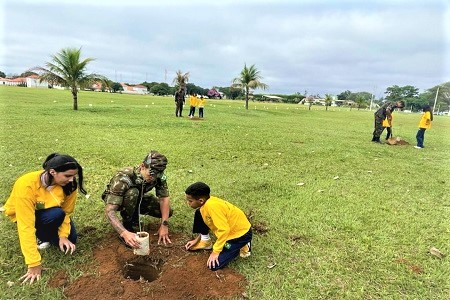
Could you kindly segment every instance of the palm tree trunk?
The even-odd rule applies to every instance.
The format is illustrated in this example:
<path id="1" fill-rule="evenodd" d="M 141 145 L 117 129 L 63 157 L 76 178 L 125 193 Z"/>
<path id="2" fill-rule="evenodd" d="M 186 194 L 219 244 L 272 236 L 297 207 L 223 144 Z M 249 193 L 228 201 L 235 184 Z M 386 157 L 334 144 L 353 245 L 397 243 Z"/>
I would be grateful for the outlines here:
<path id="1" fill-rule="evenodd" d="M 73 109 L 76 110 L 78 109 L 77 96 L 77 92 L 76 87 L 74 90 L 72 87 L 73 103 Z"/>
<path id="2" fill-rule="evenodd" d="M 250 89 L 246 88 L 246 110 L 248 110 L 248 106 L 249 94 L 249 90 Z"/>

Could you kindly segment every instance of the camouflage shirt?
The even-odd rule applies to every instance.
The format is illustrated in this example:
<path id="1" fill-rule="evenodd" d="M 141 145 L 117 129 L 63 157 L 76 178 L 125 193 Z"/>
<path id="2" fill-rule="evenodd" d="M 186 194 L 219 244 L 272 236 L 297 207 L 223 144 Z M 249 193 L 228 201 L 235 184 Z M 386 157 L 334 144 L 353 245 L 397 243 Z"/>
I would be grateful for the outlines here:
<path id="1" fill-rule="evenodd" d="M 157 173 L 157 178 L 150 182 L 145 182 L 145 181 L 140 173 L 140 166 L 135 167 L 127 167 L 120 170 L 118 172 L 110 181 L 102 195 L 102 199 L 108 204 L 112 204 L 121 206 L 123 203 L 123 199 L 125 192 L 131 188 L 137 188 L 140 194 L 142 191 L 144 194 L 155 188 L 155 193 L 158 198 L 170 196 L 164 172 Z"/>
<path id="2" fill-rule="evenodd" d="M 387 100 L 375 113 L 375 115 L 383 119 L 385 119 L 387 114 L 386 110 L 389 110 L 389 114 L 397 107 L 396 104 L 397 103 L 392 103 L 388 101 Z"/>

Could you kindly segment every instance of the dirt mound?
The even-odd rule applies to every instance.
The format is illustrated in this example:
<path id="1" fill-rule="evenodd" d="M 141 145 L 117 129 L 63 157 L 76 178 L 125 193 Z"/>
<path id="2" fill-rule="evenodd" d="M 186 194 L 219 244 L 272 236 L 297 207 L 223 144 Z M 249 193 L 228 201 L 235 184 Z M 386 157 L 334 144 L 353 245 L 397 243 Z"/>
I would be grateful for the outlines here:
<path id="1" fill-rule="evenodd" d="M 241 298 L 245 290 L 246 282 L 244 276 L 229 268 L 224 269 L 214 272 L 207 269 L 206 264 L 209 252 L 187 252 L 183 247 L 188 238 L 178 234 L 170 234 L 173 245 L 166 247 L 157 245 L 157 236 L 150 235 L 150 256 L 136 256 L 118 240 L 116 233 L 109 233 L 98 245 L 94 251 L 94 264 L 90 266 L 82 266 L 81 269 L 97 270 L 97 275 L 84 275 L 69 284 L 65 272 L 59 272 L 50 280 L 49 285 L 53 287 L 64 287 L 64 293 L 69 299 L 76 300 L 93 299 L 97 300 L 108 299 L 213 299 Z M 151 234 L 156 230 L 150 230 Z"/>
<path id="2" fill-rule="evenodd" d="M 409 145 L 409 143 L 401 138 L 399 137 L 395 138 L 389 138 L 386 143 L 390 145 Z"/>

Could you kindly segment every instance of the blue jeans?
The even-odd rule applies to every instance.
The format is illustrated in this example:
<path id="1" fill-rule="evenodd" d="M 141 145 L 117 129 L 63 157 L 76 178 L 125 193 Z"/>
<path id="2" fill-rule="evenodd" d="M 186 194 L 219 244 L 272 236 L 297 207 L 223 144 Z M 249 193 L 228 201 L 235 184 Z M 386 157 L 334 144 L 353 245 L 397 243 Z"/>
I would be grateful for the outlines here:
<path id="1" fill-rule="evenodd" d="M 252 240 L 252 233 L 251 229 L 246 233 L 238 238 L 232 239 L 227 241 L 218 258 L 219 262 L 219 265 L 210 269 L 214 271 L 220 269 L 224 267 L 235 258 L 240 254 L 240 249 Z M 204 222 L 200 212 L 199 208 L 195 210 L 193 228 L 193 233 L 199 233 L 205 235 L 209 233 L 209 228 Z"/>
<path id="2" fill-rule="evenodd" d="M 36 237 L 40 240 L 45 242 L 49 242 L 53 245 L 59 245 L 59 239 L 58 230 L 63 222 L 66 215 L 62 208 L 58 207 L 51 208 L 40 210 L 36 210 L 35 213 L 36 221 L 35 219 Z M 77 240 L 77 235 L 75 226 L 72 220 L 70 222 L 71 228 L 70 233 L 68 237 L 69 241 L 75 244 Z"/>
<path id="3" fill-rule="evenodd" d="M 425 128 L 419 128 L 419 129 L 416 135 L 417 142 L 417 146 L 423 148 L 424 148 L 424 144 L 423 146 L 424 140 Z"/>
<path id="4" fill-rule="evenodd" d="M 252 233 L 251 229 L 242 236 L 238 238 L 233 239 L 226 242 L 224 247 L 220 253 L 218 258 L 219 262 L 218 267 L 217 264 L 214 268 L 210 268 L 213 272 L 224 267 L 240 254 L 240 249 L 252 240 Z"/>

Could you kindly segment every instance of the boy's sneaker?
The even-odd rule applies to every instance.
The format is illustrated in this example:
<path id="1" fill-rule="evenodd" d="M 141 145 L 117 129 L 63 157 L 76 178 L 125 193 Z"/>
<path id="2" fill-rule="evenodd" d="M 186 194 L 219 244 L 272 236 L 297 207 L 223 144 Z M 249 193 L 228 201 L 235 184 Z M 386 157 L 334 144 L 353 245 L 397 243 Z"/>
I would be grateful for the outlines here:
<path id="1" fill-rule="evenodd" d="M 45 242 L 38 239 L 37 240 L 37 246 L 38 250 L 42 250 L 46 249 L 50 247 L 50 243 L 49 242 Z"/>
<path id="2" fill-rule="evenodd" d="M 417 149 L 422 149 L 422 147 L 416 146 L 413 147 Z"/>
<path id="3" fill-rule="evenodd" d="M 207 240 L 201 240 L 196 244 L 189 249 L 191 251 L 204 250 L 208 250 L 212 249 L 212 243 L 211 239 Z"/>
<path id="4" fill-rule="evenodd" d="M 245 258 L 250 256 L 251 254 L 251 244 L 250 242 L 248 243 L 240 249 L 240 257 Z"/>

